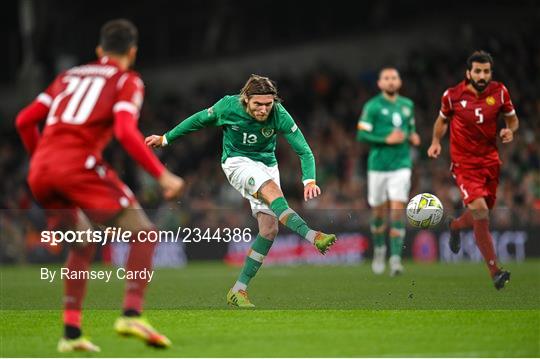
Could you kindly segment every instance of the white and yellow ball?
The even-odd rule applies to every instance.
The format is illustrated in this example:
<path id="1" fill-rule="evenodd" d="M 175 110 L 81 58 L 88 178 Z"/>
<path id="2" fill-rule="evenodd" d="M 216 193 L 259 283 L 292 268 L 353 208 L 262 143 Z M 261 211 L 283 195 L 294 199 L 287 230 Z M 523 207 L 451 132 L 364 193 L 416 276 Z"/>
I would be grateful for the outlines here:
<path id="1" fill-rule="evenodd" d="M 420 228 L 431 228 L 439 224 L 443 217 L 444 211 L 442 203 L 435 195 L 428 193 L 422 193 L 413 197 L 409 202 L 407 206 L 407 217 L 410 224 L 415 227 Z"/>

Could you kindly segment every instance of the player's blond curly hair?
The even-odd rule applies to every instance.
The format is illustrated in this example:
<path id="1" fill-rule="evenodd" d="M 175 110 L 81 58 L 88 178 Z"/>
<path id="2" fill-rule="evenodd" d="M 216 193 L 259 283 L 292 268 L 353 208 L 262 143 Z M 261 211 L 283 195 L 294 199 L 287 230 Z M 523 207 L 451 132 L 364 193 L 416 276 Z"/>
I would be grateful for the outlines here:
<path id="1" fill-rule="evenodd" d="M 254 74 L 252 74 L 246 82 L 240 92 L 240 99 L 243 105 L 245 106 L 250 97 L 254 95 L 273 95 L 276 102 L 282 102 L 278 95 L 278 91 L 275 82 L 270 79 L 270 78 Z"/>

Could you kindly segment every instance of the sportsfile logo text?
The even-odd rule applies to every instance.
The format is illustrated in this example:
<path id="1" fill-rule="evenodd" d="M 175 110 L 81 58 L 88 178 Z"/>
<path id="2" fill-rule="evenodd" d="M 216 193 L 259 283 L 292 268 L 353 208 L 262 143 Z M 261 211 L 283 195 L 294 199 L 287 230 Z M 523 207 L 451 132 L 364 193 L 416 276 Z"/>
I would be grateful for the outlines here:
<path id="1" fill-rule="evenodd" d="M 200 228 L 178 227 L 176 231 L 166 230 L 138 231 L 134 236 L 132 231 L 127 230 L 117 227 L 108 227 L 103 230 L 69 230 L 65 231 L 53 230 L 49 230 L 41 231 L 40 239 L 42 243 L 49 243 L 52 247 L 62 243 L 76 244 L 89 243 L 99 243 L 103 245 L 110 243 L 158 242 L 171 243 L 184 242 L 182 243 L 219 242 L 227 243 L 234 242 L 250 242 L 252 236 L 250 228 L 218 228 L 214 229 L 206 228 Z"/>

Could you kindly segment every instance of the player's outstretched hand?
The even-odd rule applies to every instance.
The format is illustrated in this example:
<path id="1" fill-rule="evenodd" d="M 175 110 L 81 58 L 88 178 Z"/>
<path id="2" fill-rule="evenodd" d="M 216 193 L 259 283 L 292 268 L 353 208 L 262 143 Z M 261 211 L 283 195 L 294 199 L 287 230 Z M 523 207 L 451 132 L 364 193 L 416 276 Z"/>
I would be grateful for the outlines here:
<path id="1" fill-rule="evenodd" d="M 169 171 L 165 170 L 161 176 L 159 177 L 158 181 L 162 189 L 164 198 L 167 199 L 172 199 L 181 196 L 185 188 L 185 181 L 180 177 L 173 174 Z"/>
<path id="2" fill-rule="evenodd" d="M 441 147 L 440 143 L 432 143 L 427 152 L 428 156 L 436 159 L 440 155 L 441 151 Z"/>
<path id="3" fill-rule="evenodd" d="M 385 141 L 387 144 L 392 145 L 403 143 L 405 140 L 405 135 L 402 131 L 398 129 L 394 129 L 386 138 Z"/>
<path id="4" fill-rule="evenodd" d="M 421 142 L 421 139 L 417 132 L 413 132 L 415 133 L 411 133 L 409 137 L 409 142 L 414 146 L 419 146 Z"/>
<path id="5" fill-rule="evenodd" d="M 309 182 L 304 188 L 304 196 L 305 202 L 306 200 L 315 198 L 321 194 L 321 189 L 314 183 L 316 182 Z"/>
<path id="6" fill-rule="evenodd" d="M 154 148 L 158 148 L 163 146 L 163 136 L 156 135 L 152 135 L 145 138 L 145 144 L 150 147 Z"/>
<path id="7" fill-rule="evenodd" d="M 513 131 L 508 128 L 502 128 L 500 132 L 500 136 L 502 140 L 503 143 L 508 143 L 512 141 L 513 139 Z"/>

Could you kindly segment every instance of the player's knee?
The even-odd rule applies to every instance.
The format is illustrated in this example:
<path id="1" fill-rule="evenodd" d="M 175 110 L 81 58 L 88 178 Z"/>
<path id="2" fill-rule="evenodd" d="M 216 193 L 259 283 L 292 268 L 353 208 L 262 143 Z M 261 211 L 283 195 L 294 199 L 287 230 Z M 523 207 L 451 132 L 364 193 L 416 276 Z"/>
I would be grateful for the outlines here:
<path id="1" fill-rule="evenodd" d="M 483 219 L 488 218 L 489 214 L 489 207 L 485 199 L 483 198 L 479 198 L 470 203 L 468 207 L 470 209 L 474 219 Z"/>
<path id="2" fill-rule="evenodd" d="M 389 236 L 392 238 L 397 237 L 404 237 L 405 233 L 405 229 L 403 228 L 393 228 L 395 227 L 391 228 L 389 232 Z"/>
<path id="3" fill-rule="evenodd" d="M 277 236 L 279 229 L 278 222 L 270 224 L 266 224 L 260 227 L 259 230 L 261 236 L 267 239 L 272 240 Z"/>
<path id="4" fill-rule="evenodd" d="M 255 197 L 269 203 L 273 202 L 276 198 L 283 197 L 283 194 L 280 188 L 275 181 L 269 179 L 260 186 L 256 194 L 258 195 Z"/>
<path id="5" fill-rule="evenodd" d="M 387 228 L 387 224 L 383 216 L 375 216 L 371 219 L 370 224 L 370 229 L 373 234 L 379 234 L 385 232 Z"/>
<path id="6" fill-rule="evenodd" d="M 487 207 L 484 209 L 477 209 L 471 210 L 472 215 L 474 220 L 487 219 L 489 216 L 489 211 Z"/>
<path id="7" fill-rule="evenodd" d="M 380 234 L 385 232 L 387 228 L 387 226 L 384 222 L 383 224 L 377 226 L 373 225 L 370 226 L 370 229 L 373 234 Z"/>

